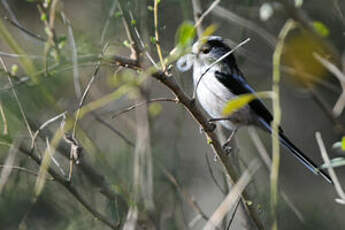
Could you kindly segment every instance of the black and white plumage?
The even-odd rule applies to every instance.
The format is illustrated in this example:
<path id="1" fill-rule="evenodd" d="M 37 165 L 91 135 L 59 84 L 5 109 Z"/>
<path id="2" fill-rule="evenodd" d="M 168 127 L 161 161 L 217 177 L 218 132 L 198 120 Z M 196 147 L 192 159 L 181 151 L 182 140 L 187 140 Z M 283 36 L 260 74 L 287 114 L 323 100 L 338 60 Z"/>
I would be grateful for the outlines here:
<path id="1" fill-rule="evenodd" d="M 229 46 L 225 44 L 222 38 L 217 36 L 211 36 L 202 44 L 197 42 L 193 45 L 192 52 L 195 56 L 193 58 L 193 80 L 197 98 L 200 104 L 207 113 L 213 118 L 223 118 L 223 110 L 228 101 L 233 99 L 239 95 L 250 93 L 255 94 L 254 89 L 250 87 L 244 78 L 236 63 L 235 56 L 231 54 L 217 64 L 211 65 L 231 50 Z M 236 130 L 242 126 L 246 126 L 251 125 L 259 127 L 270 133 L 272 132 L 271 125 L 273 118 L 271 114 L 260 99 L 255 99 L 228 117 L 224 120 L 219 121 L 224 127 L 230 130 Z M 312 172 L 321 176 L 330 183 L 332 183 L 330 177 L 321 170 L 301 151 L 285 136 L 281 127 L 279 130 L 280 143 L 284 146 L 302 163 Z"/>

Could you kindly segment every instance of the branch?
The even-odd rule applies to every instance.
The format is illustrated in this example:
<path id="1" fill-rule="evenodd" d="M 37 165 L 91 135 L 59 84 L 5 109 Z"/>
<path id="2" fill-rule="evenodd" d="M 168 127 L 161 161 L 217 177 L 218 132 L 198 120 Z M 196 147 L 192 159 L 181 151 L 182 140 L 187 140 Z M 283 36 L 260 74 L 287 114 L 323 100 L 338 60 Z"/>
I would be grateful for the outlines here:
<path id="1" fill-rule="evenodd" d="M 84 199 L 74 186 L 67 180 L 63 177 L 61 176 L 50 167 L 48 167 L 47 170 L 49 173 L 54 179 L 56 181 L 61 185 L 67 189 L 80 203 L 83 206 L 97 219 L 112 229 L 118 229 L 119 225 L 120 224 L 114 224 L 109 221 L 104 215 L 100 213 Z M 22 144 L 19 148 L 19 149 L 22 153 L 27 155 L 33 160 L 40 166 L 42 162 L 40 158 L 31 151 L 27 149 Z"/>

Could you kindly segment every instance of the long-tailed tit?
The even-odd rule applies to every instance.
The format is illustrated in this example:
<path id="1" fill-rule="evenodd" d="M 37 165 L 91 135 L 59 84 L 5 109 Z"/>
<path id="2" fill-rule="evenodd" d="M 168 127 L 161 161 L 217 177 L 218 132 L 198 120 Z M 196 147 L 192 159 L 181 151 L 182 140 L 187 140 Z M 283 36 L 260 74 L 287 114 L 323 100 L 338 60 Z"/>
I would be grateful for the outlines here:
<path id="1" fill-rule="evenodd" d="M 223 110 L 226 104 L 231 100 L 242 94 L 255 94 L 255 90 L 247 83 L 236 63 L 234 54 L 226 55 L 231 50 L 229 46 L 225 44 L 222 38 L 217 36 L 211 36 L 204 42 L 197 42 L 193 45 L 191 61 L 183 59 L 186 63 L 187 68 L 193 65 L 193 75 L 194 87 L 197 99 L 202 107 L 212 118 L 210 121 L 218 121 L 225 128 L 232 131 L 231 138 L 238 128 L 251 125 L 259 127 L 268 132 L 272 133 L 271 123 L 273 119 L 272 115 L 260 99 L 256 99 L 227 117 L 223 117 Z M 321 170 L 301 151 L 286 137 L 281 128 L 279 128 L 279 138 L 282 145 L 288 149 L 291 154 L 295 157 L 311 171 L 316 174 L 320 175 L 331 184 L 332 182 L 331 178 Z M 219 61 L 224 55 L 227 57 Z M 181 66 L 181 61 L 177 64 Z"/>

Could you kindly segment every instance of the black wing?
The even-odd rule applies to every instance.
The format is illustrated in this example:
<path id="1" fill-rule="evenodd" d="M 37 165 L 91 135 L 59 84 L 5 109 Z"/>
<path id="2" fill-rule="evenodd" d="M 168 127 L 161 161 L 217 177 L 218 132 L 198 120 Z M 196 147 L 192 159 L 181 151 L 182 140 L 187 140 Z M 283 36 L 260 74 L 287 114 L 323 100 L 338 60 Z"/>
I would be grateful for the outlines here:
<path id="1" fill-rule="evenodd" d="M 227 88 L 234 94 L 236 95 L 247 94 L 252 93 L 250 94 L 255 94 L 255 90 L 249 86 L 247 82 L 245 81 L 240 72 L 241 71 L 233 71 L 235 72 L 231 74 L 227 74 L 217 71 L 215 73 L 216 78 Z M 265 106 L 261 100 L 259 99 L 255 99 L 249 103 L 250 108 L 269 125 L 270 125 L 273 119 L 273 117 L 270 112 Z M 237 72 L 239 73 L 234 73 Z"/>

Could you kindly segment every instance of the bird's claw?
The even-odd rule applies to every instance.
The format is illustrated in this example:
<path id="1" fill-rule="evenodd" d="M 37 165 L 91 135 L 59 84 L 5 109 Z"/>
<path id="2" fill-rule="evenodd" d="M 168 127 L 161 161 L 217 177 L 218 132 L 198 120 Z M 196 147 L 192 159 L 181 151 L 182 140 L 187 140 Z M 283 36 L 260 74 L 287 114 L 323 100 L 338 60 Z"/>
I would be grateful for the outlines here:
<path id="1" fill-rule="evenodd" d="M 229 154 L 227 155 L 231 154 L 233 148 L 230 146 L 230 142 L 226 142 L 222 147 L 226 154 Z"/>

